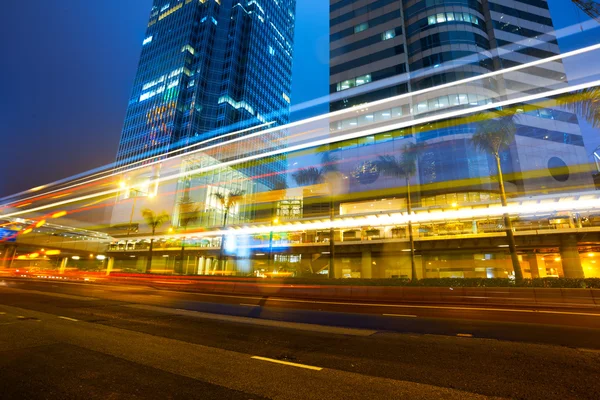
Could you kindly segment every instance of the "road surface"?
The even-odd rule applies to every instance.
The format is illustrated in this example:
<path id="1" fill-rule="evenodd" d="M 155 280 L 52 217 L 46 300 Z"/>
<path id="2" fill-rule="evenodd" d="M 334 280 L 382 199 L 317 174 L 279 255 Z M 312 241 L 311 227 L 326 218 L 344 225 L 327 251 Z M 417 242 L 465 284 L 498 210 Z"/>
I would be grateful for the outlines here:
<path id="1" fill-rule="evenodd" d="M 284 299 L 238 298 L 175 292 L 142 287 L 79 284 L 6 279 L 0 287 L 0 390 L 3 399 L 41 398 L 52 399 L 190 399 L 417 399 L 524 398 L 539 399 L 600 398 L 600 316 L 589 310 L 551 314 L 522 310 L 492 310 L 448 308 L 424 308 L 387 305 L 335 304 L 311 302 L 291 302 Z"/>

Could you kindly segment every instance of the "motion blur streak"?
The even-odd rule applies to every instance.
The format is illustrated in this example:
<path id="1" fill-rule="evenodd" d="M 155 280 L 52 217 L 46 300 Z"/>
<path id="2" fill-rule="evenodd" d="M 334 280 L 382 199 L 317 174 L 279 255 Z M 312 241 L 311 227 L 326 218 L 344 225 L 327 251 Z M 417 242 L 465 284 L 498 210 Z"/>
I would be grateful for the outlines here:
<path id="1" fill-rule="evenodd" d="M 600 44 L 597 44 L 569 52 L 484 74 L 441 85 L 404 94 L 365 104 L 362 108 L 369 108 L 404 99 L 409 99 L 419 95 L 462 85 L 467 83 L 521 70 L 550 62 L 568 58 L 587 53 L 600 49 Z M 281 130 L 289 129 L 294 127 L 335 117 L 350 113 L 356 112 L 356 108 L 350 108 L 313 117 L 274 128 L 264 130 L 211 146 L 187 153 L 186 156 L 198 151 L 204 151 L 216 147 L 226 146 L 234 142 L 245 140 Z M 132 168 L 124 165 L 123 170 L 116 172 L 112 170 L 98 173 L 81 179 L 87 179 L 93 176 L 98 176 L 96 178 L 48 192 L 46 194 L 54 193 L 60 190 L 66 190 L 107 178 L 124 174 L 140 168 L 158 164 L 169 160 L 169 158 L 156 160 L 156 155 L 132 164 L 142 164 Z M 538 95 L 530 96 L 504 103 L 494 103 L 493 107 L 475 108 L 457 115 L 461 115 L 502 106 L 502 105 L 534 100 L 584 88 L 598 86 L 600 81 L 597 81 Z M 441 115 L 435 118 L 415 121 L 399 127 L 405 127 L 437 119 L 452 117 L 452 115 Z M 30 190 L 1 198 L 0 201 L 9 200 L 24 193 L 33 192 L 32 188 Z M 215 139 L 208 140 L 189 146 L 189 148 L 205 144 Z M 19 199 L 23 201 L 37 198 L 37 196 Z M 52 183 L 39 187 L 41 188 L 52 187 Z M 179 149 L 165 154 L 170 154 L 184 149 Z M 3 204 L 0 208 L 4 208 L 8 204 Z M 390 130 L 399 128 L 388 127 Z M 106 169 L 112 168 L 109 164 Z M 234 132 L 229 135 L 239 134 Z M 334 141 L 343 140 L 339 138 Z"/>
<path id="2" fill-rule="evenodd" d="M 600 86 L 600 80 L 532 95 L 521 97 L 517 99 L 508 100 L 432 116 L 386 126 L 338 136 L 289 147 L 217 164 L 210 166 L 159 178 L 150 183 L 154 184 L 174 180 L 191 174 L 202 173 L 249 162 L 255 160 L 333 143 L 346 140 L 368 136 L 380 133 L 436 121 L 442 119 L 448 119 L 516 104 L 528 102 L 559 95 L 583 89 Z M 118 193 L 121 189 L 118 188 L 47 205 L 16 212 L 0 215 L 0 218 L 7 218 L 26 214 L 101 196 Z M 241 138 L 234 139 L 222 144 L 214 145 L 201 150 L 204 151 L 229 144 L 236 141 L 247 139 L 253 135 L 248 135 Z M 187 156 L 195 152 L 190 152 Z"/>

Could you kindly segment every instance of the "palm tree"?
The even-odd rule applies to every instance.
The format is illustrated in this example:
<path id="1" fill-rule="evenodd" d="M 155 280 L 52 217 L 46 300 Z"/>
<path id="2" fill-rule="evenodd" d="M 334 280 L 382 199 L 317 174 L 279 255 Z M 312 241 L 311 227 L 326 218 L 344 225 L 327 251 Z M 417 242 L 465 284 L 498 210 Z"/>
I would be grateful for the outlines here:
<path id="1" fill-rule="evenodd" d="M 557 103 L 569 111 L 579 115 L 595 127 L 600 129 L 600 86 L 580 90 L 571 95 L 557 99 Z"/>
<path id="2" fill-rule="evenodd" d="M 514 142 L 517 129 L 514 119 L 514 114 L 501 110 L 478 116 L 476 132 L 471 139 L 474 146 L 478 149 L 494 156 L 496 161 L 497 175 L 500 191 L 502 206 L 507 208 L 507 199 L 505 189 L 501 164 L 500 152 L 508 148 Z M 515 274 L 515 279 L 520 282 L 523 278 L 523 273 L 518 259 L 512 224 L 508 213 L 504 213 L 504 219 L 511 256 L 512 263 Z"/>
<path id="3" fill-rule="evenodd" d="M 185 234 L 189 225 L 194 224 L 200 217 L 200 208 L 198 205 L 194 205 L 186 196 L 180 203 L 180 208 L 179 227 L 183 229 Z M 182 239 L 181 256 L 181 271 L 183 272 L 184 261 L 185 257 L 185 235 Z"/>
<path id="4" fill-rule="evenodd" d="M 151 267 L 153 247 L 154 238 L 157 228 L 167 222 L 170 218 L 168 214 L 164 211 L 158 214 L 151 210 L 147 208 L 142 210 L 142 215 L 145 220 L 147 225 L 151 228 L 152 232 L 152 237 L 150 243 L 149 252 L 146 269 L 146 273 L 150 273 Z"/>
<path id="5" fill-rule="evenodd" d="M 240 198 L 245 194 L 244 190 L 239 189 L 229 193 L 228 195 L 218 192 L 213 194 L 218 201 L 224 211 L 223 222 L 223 228 L 226 227 L 230 210 L 238 204 Z M 225 235 L 222 235 L 220 247 L 219 257 L 218 261 L 224 271 L 223 258 Z"/>
<path id="6" fill-rule="evenodd" d="M 390 155 L 385 155 L 379 156 L 375 164 L 380 172 L 385 175 L 399 179 L 405 179 L 406 185 L 406 191 L 407 212 L 409 216 L 408 224 L 410 248 L 411 252 L 411 273 L 412 279 L 416 279 L 417 275 L 415 260 L 415 251 L 413 231 L 410 216 L 412 213 L 410 178 L 416 174 L 417 170 L 418 157 L 424 146 L 421 144 L 415 144 L 411 143 L 404 146 L 402 155 L 399 160 Z"/>
<path id="7" fill-rule="evenodd" d="M 278 201 L 274 201 L 271 206 L 270 221 L 271 227 L 279 221 L 277 215 L 277 209 Z M 268 265 L 269 267 L 273 264 L 273 229 L 271 229 L 269 236 L 269 244 Z M 275 192 L 284 191 L 288 188 L 287 181 L 280 181 L 276 182 L 272 190 Z"/>
<path id="8" fill-rule="evenodd" d="M 302 168 L 291 175 L 299 186 L 314 185 L 327 182 L 329 189 L 329 204 L 330 220 L 332 223 L 335 216 L 334 205 L 332 175 L 338 173 L 338 168 L 336 164 L 339 158 L 331 155 L 330 150 L 322 151 L 321 162 L 322 166 L 320 169 L 315 167 Z M 329 278 L 335 278 L 335 270 L 334 268 L 335 254 L 334 229 L 331 225 L 329 236 L 329 256 L 330 260 L 329 267 Z"/>
<path id="9" fill-rule="evenodd" d="M 324 182 L 324 176 L 323 171 L 314 167 L 309 167 L 307 168 L 300 168 L 299 170 L 292 174 L 292 177 L 296 182 L 299 186 L 304 186 L 318 184 Z"/>

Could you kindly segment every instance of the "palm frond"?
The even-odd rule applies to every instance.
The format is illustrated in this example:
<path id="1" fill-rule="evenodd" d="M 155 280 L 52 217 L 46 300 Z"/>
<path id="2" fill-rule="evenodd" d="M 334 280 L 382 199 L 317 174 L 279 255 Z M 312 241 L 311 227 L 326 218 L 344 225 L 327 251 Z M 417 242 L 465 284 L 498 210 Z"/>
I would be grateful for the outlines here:
<path id="1" fill-rule="evenodd" d="M 324 176 L 322 171 L 314 167 L 310 167 L 306 168 L 302 168 L 292 174 L 292 177 L 296 182 L 299 186 L 304 186 L 317 184 L 323 182 Z"/>
<path id="2" fill-rule="evenodd" d="M 323 174 L 325 174 L 329 172 L 337 172 L 338 168 L 337 164 L 339 161 L 339 157 L 332 155 L 330 151 L 325 151 L 327 152 L 322 153 L 321 159 L 322 167 L 321 169 Z"/>
<path id="3" fill-rule="evenodd" d="M 476 133 L 472 136 L 471 141 L 476 148 L 487 153 L 494 155 L 498 155 L 500 151 L 509 147 L 514 142 L 517 129 L 515 122 L 515 115 L 503 110 L 496 110 L 496 111 L 478 114 L 476 123 Z"/>
<path id="4" fill-rule="evenodd" d="M 180 227 L 185 229 L 191 224 L 197 221 L 200 217 L 201 208 L 197 205 L 193 205 L 189 209 L 190 203 L 180 204 L 180 212 L 179 223 Z"/>
<path id="5" fill-rule="evenodd" d="M 403 165 L 394 156 L 390 155 L 380 155 L 374 163 L 379 171 L 384 175 L 396 178 L 405 178 L 405 171 Z"/>
<path id="6" fill-rule="evenodd" d="M 169 214 L 164 211 L 158 214 L 151 210 L 147 208 L 142 210 L 142 215 L 147 225 L 152 228 L 153 232 L 161 225 L 165 223 L 170 220 Z"/>
<path id="7" fill-rule="evenodd" d="M 239 202 L 240 198 L 241 197 L 245 194 L 245 190 L 234 190 L 236 191 L 231 192 L 228 197 L 226 207 L 227 205 L 227 209 L 231 209 L 233 207 Z"/>
<path id="8" fill-rule="evenodd" d="M 225 194 L 218 192 L 214 192 L 213 195 L 219 202 L 222 207 L 225 207 L 227 202 L 227 197 Z"/>
<path id="9" fill-rule="evenodd" d="M 561 97 L 556 100 L 558 104 L 567 110 L 576 114 L 584 119 L 597 128 L 600 128 L 600 87 L 594 87 L 580 90 L 570 95 Z"/>

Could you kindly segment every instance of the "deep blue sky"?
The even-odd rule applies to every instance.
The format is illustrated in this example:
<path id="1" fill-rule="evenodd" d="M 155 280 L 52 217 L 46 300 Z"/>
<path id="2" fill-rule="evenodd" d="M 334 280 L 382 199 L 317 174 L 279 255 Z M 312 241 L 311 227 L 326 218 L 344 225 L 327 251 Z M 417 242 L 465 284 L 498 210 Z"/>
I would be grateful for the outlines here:
<path id="1" fill-rule="evenodd" d="M 0 30 L 0 157 L 5 170 L 0 176 L 0 195 L 6 195 L 113 162 L 132 84 L 134 78 L 152 0 L 20 0 L 3 2 Z M 296 104 L 326 95 L 328 91 L 328 0 L 297 0 L 297 23 L 292 101 Z M 550 0 L 556 27 L 569 26 L 587 19 L 566 0 Z M 599 29 L 595 29 L 595 34 L 580 35 L 559 41 L 564 51 L 592 43 L 600 37 Z"/>

